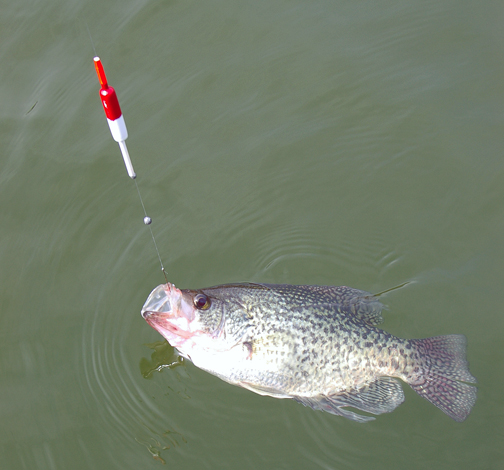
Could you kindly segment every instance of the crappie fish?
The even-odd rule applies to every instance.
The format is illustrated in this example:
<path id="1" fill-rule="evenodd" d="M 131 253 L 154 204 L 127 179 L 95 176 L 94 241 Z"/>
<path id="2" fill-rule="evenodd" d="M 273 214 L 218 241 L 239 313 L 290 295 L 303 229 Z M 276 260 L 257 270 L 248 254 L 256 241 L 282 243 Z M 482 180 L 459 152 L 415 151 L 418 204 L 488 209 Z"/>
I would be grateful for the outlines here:
<path id="1" fill-rule="evenodd" d="M 280 398 L 290 398 L 310 407 L 361 422 L 376 418 L 355 413 L 351 408 L 376 415 L 392 411 L 405 400 L 399 378 L 409 384 L 414 390 L 456 421 L 465 420 L 476 400 L 476 387 L 464 382 L 477 383 L 469 371 L 465 353 L 467 341 L 463 335 L 451 335 L 420 339 L 400 339 L 376 327 L 383 321 L 381 314 L 383 306 L 373 294 L 348 287 L 258 284 L 230 284 L 195 290 L 178 289 L 168 282 L 154 289 L 142 308 L 142 317 L 185 357 L 198 367 L 232 384 L 240 386 L 259 394 Z"/>

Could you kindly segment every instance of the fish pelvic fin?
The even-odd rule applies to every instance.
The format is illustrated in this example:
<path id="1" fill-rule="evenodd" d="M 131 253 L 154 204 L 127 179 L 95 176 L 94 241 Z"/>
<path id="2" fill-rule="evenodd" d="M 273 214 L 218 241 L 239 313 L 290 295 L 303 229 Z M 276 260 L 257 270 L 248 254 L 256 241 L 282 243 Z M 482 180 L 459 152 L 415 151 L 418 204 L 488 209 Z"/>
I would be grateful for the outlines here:
<path id="1" fill-rule="evenodd" d="M 429 401 L 457 422 L 462 422 L 467 418 L 477 398 L 477 387 L 463 382 L 477 383 L 476 379 L 469 371 L 466 356 L 466 338 L 462 335 L 446 335 L 411 341 L 416 345 L 419 356 L 419 364 L 418 371 L 410 374 L 407 378 L 409 385 L 421 396 Z"/>

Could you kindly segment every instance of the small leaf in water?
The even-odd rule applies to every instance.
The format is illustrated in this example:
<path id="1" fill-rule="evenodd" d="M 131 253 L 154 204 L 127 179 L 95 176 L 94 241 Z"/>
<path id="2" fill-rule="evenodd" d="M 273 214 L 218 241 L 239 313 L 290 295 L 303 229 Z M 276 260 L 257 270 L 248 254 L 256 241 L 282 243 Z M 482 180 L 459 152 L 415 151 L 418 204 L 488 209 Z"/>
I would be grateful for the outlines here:
<path id="1" fill-rule="evenodd" d="M 25 114 L 25 116 L 27 115 L 34 109 L 38 102 L 38 99 Z"/>
<path id="2" fill-rule="evenodd" d="M 146 344 L 147 347 L 153 350 L 150 360 L 146 358 L 142 358 L 139 365 L 143 378 L 150 379 L 155 371 L 161 372 L 165 367 L 173 368 L 183 364 L 183 359 L 167 341 L 157 341 L 157 342 Z"/>

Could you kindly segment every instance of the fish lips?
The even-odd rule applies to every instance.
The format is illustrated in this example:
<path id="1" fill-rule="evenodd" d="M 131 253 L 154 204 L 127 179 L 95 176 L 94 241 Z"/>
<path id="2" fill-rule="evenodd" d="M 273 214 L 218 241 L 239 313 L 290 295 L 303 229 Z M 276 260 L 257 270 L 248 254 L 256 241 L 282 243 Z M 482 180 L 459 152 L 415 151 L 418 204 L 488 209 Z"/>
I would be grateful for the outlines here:
<path id="1" fill-rule="evenodd" d="M 171 283 L 160 285 L 153 290 L 146 301 L 141 311 L 141 315 L 147 322 L 152 327 L 164 336 L 172 345 L 176 346 L 178 340 L 190 338 L 194 333 L 191 327 L 191 323 L 194 319 L 194 310 L 192 306 L 186 305 L 182 298 L 182 292 Z"/>
<path id="2" fill-rule="evenodd" d="M 173 285 L 169 283 L 157 286 L 150 294 L 143 306 L 141 312 L 141 314 L 145 320 L 153 313 L 161 313 L 168 314 L 172 312 L 172 290 L 177 288 Z"/>

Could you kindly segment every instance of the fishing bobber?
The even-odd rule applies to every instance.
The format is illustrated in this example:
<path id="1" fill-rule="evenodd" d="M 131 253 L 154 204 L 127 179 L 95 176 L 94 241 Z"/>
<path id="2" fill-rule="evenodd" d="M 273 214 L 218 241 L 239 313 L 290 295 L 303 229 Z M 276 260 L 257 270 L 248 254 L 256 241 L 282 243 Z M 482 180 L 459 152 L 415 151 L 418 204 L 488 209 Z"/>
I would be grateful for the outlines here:
<path id="1" fill-rule="evenodd" d="M 95 67 L 101 87 L 100 92 L 100 96 L 102 103 L 113 139 L 118 142 L 129 177 L 135 179 L 136 175 L 131 162 L 125 140 L 128 138 L 128 133 L 115 90 L 108 85 L 105 73 L 101 61 L 99 57 L 94 57 L 94 61 Z"/>

